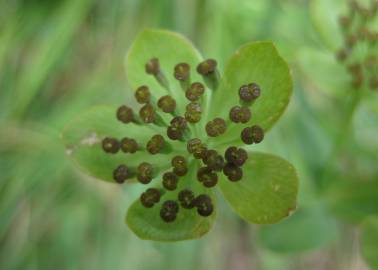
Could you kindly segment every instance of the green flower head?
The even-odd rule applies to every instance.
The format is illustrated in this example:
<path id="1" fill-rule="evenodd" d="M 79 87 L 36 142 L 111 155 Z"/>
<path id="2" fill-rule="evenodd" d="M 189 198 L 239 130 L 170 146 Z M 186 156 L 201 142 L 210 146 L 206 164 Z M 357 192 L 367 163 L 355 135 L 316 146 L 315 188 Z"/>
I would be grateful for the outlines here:
<path id="1" fill-rule="evenodd" d="M 124 100 L 116 107 L 98 107 L 82 115 L 68 125 L 62 135 L 70 157 L 87 173 L 99 179 L 120 184 L 140 182 L 146 188 L 127 211 L 126 222 L 131 230 L 142 239 L 173 241 L 198 238 L 208 232 L 213 225 L 217 211 L 217 201 L 213 191 L 218 188 L 235 212 L 248 222 L 259 224 L 273 224 L 288 216 L 296 207 L 298 180 L 293 166 L 286 161 L 273 155 L 253 151 L 255 145 L 270 141 L 265 135 L 282 114 L 288 104 L 292 90 L 290 70 L 271 42 L 259 42 L 246 44 L 236 51 L 226 64 L 223 73 L 216 59 L 204 59 L 191 43 L 178 34 L 161 30 L 146 30 L 139 34 L 127 54 L 126 67 L 128 81 L 134 91 L 135 101 Z"/>

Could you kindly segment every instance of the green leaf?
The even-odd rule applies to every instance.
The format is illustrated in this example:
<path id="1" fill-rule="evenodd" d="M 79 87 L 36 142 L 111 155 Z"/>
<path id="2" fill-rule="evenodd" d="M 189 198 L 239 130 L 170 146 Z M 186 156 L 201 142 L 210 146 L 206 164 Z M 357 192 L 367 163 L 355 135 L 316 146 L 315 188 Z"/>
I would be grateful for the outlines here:
<path id="1" fill-rule="evenodd" d="M 334 219 L 329 216 L 321 207 L 313 207 L 305 209 L 301 208 L 297 211 L 289 218 L 278 224 L 262 227 L 259 232 L 259 238 L 263 245 L 273 251 L 283 253 L 291 253 L 302 252 L 322 247 L 327 245 L 337 237 L 337 225 Z"/>
<path id="2" fill-rule="evenodd" d="M 361 244 L 362 248 L 362 254 L 365 259 L 369 265 L 371 270 L 377 270 L 378 268 L 378 258 L 377 254 L 378 246 L 378 216 L 372 216 L 365 221 L 362 226 Z"/>
<path id="3" fill-rule="evenodd" d="M 197 195 L 207 193 L 212 199 L 214 204 L 214 208 L 216 208 L 216 202 L 211 190 L 204 187 L 196 180 L 195 175 L 196 170 L 192 168 L 189 175 L 179 181 L 178 187 L 175 191 L 165 193 L 158 204 L 149 209 L 144 208 L 138 198 L 130 207 L 126 216 L 126 222 L 131 230 L 139 237 L 146 240 L 165 241 L 178 241 L 198 238 L 207 233 L 211 228 L 216 217 L 216 210 L 208 217 L 202 217 L 197 214 L 196 209 L 184 209 L 180 207 L 176 220 L 171 223 L 164 222 L 160 217 L 159 213 L 163 202 L 167 200 L 177 200 L 178 192 L 185 188 L 192 190 Z"/>
<path id="4" fill-rule="evenodd" d="M 169 157 L 166 155 L 148 155 L 145 151 L 141 151 L 134 154 L 126 154 L 121 151 L 116 154 L 107 154 L 102 149 L 101 142 L 102 138 L 109 136 L 119 139 L 126 137 L 134 138 L 139 143 L 143 145 L 149 140 L 151 136 L 157 133 L 163 134 L 164 130 L 157 132 L 145 125 L 141 126 L 132 123 L 126 124 L 119 122 L 116 118 L 116 108 L 105 106 L 98 106 L 80 115 L 65 127 L 62 135 L 63 141 L 66 147 L 66 152 L 83 171 L 92 176 L 99 179 L 113 182 L 112 175 L 113 170 L 121 164 L 125 164 L 129 166 L 136 166 L 143 161 L 150 162 L 154 165 L 164 166 L 169 164 Z M 163 156 L 167 158 L 161 158 Z"/>
<path id="5" fill-rule="evenodd" d="M 315 28 L 319 34 L 323 42 L 330 50 L 334 51 L 341 47 L 343 40 L 341 30 L 338 24 L 338 18 L 341 13 L 341 4 L 345 4 L 346 1 L 342 0 L 335 0 L 331 1 L 327 0 L 312 0 L 310 3 L 310 16 Z"/>
<path id="6" fill-rule="evenodd" d="M 272 127 L 282 114 L 287 106 L 292 92 L 292 81 L 289 69 L 287 64 L 281 57 L 272 43 L 268 42 L 256 42 L 247 44 L 238 49 L 231 58 L 226 65 L 224 74 L 219 89 L 213 94 L 210 116 L 212 118 L 219 116 L 228 118 L 229 109 L 239 104 L 239 98 L 238 91 L 240 86 L 254 82 L 258 84 L 261 88 L 261 95 L 252 106 L 252 118 L 249 124 L 258 124 L 266 130 Z M 220 140 L 225 141 L 236 140 L 240 141 L 239 136 L 240 132 L 243 128 L 243 125 L 233 125 Z"/>
<path id="7" fill-rule="evenodd" d="M 334 214 L 346 221 L 354 223 L 360 223 L 367 217 L 378 213 L 378 205 L 377 201 L 378 195 L 378 180 L 372 180 L 360 181 L 361 179 L 354 180 L 344 179 L 340 179 L 331 186 L 325 195 L 325 200 Z"/>
<path id="8" fill-rule="evenodd" d="M 152 58 L 159 58 L 161 69 L 168 80 L 171 94 L 175 98 L 181 113 L 184 111 L 184 107 L 187 102 L 184 93 L 178 81 L 174 78 L 173 73 L 175 65 L 182 62 L 188 63 L 191 67 L 191 81 L 201 81 L 201 76 L 200 78 L 195 69 L 197 65 L 202 59 L 200 54 L 195 48 L 192 43 L 182 36 L 176 33 L 168 31 L 147 29 L 140 33 L 136 38 L 127 55 L 126 64 L 126 69 L 128 81 L 134 91 L 141 85 L 146 85 L 150 87 L 151 91 L 156 99 L 162 96 L 170 93 L 158 83 L 152 75 L 148 75 L 145 71 L 145 64 Z"/>
<path id="9" fill-rule="evenodd" d="M 219 185 L 224 196 L 236 213 L 248 222 L 260 224 L 273 224 L 290 215 L 296 208 L 298 188 L 298 179 L 294 167 L 289 163 L 281 158 L 267 154 L 255 152 L 250 152 L 248 161 L 243 167 L 244 176 L 239 182 L 231 182 L 223 176 Z"/>

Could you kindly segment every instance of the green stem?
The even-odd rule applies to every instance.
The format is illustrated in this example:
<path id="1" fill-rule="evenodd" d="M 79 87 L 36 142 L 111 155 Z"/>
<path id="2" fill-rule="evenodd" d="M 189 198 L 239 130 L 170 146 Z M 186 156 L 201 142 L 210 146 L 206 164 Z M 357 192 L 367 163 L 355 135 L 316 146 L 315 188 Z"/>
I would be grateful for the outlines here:
<path id="1" fill-rule="evenodd" d="M 339 126 L 338 131 L 336 135 L 333 140 L 333 148 L 325 164 L 323 172 L 320 179 L 320 188 L 322 189 L 327 181 L 327 180 L 331 178 L 334 166 L 333 166 L 337 161 L 337 159 L 346 141 L 349 137 L 351 129 L 354 114 L 361 100 L 362 89 L 356 89 L 348 105 L 347 111 L 345 117 Z"/>

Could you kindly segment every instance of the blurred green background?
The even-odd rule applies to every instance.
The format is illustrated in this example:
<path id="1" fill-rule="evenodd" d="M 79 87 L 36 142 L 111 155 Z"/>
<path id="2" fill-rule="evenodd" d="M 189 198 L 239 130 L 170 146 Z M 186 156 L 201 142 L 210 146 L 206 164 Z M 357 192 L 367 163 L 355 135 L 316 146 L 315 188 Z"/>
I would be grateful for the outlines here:
<path id="1" fill-rule="evenodd" d="M 336 18 L 345 10 L 346 0 L 281 0 L 107 0 L 0 0 L 0 269 L 181 269 L 283 270 L 288 269 L 369 269 L 364 259 L 378 249 L 378 243 L 360 241 L 366 219 L 378 214 L 378 93 L 364 91 L 358 104 L 354 104 L 356 92 L 350 85 L 348 75 L 334 57 L 341 40 Z M 296 166 L 301 181 L 298 211 L 288 219 L 274 226 L 256 226 L 243 223 L 223 201 L 215 228 L 200 240 L 166 244 L 140 240 L 123 224 L 127 206 L 138 197 L 138 188 L 131 185 L 119 186 L 94 180 L 78 171 L 67 159 L 60 138 L 60 132 L 68 121 L 92 106 L 100 104 L 118 104 L 122 98 L 126 104 L 132 93 L 127 84 L 124 67 L 124 55 L 137 33 L 146 27 L 163 28 L 179 32 L 190 38 L 205 56 L 217 58 L 222 67 L 232 52 L 247 41 L 272 40 L 290 64 L 295 82 L 294 94 L 288 110 L 279 123 L 269 134 L 262 149 L 281 155 Z M 369 233 L 378 229 L 370 226 Z"/>

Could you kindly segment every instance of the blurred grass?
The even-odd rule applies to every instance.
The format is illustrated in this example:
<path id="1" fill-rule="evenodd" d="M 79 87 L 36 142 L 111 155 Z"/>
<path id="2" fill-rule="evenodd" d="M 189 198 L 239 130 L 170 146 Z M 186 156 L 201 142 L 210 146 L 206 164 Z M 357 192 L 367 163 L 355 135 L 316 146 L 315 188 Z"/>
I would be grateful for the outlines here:
<path id="1" fill-rule="evenodd" d="M 343 218 L 350 210 L 334 198 L 345 197 L 357 216 L 367 208 L 373 213 L 376 209 L 371 207 L 377 197 L 374 193 L 364 201 L 365 193 L 353 195 L 356 180 L 372 182 L 378 179 L 378 165 L 376 133 L 377 127 L 376 95 L 368 99 L 368 104 L 357 111 L 354 121 L 361 133 L 350 135 L 335 164 L 331 164 L 332 178 L 327 180 L 333 188 L 326 192 L 321 188 L 319 180 L 330 153 L 334 136 L 339 132 L 336 125 L 344 115 L 345 95 L 329 95 L 328 85 L 321 89 L 312 81 L 323 67 L 309 64 L 312 75 L 304 73 L 302 51 L 317 50 L 327 52 L 311 22 L 308 1 L 300 0 L 275 1 L 271 0 L 229 2 L 225 0 L 164 0 L 160 1 L 140 0 L 67 0 L 53 1 L 1 0 L 0 5 L 0 264 L 0 269 L 262 269 L 342 269 L 351 262 L 359 264 L 358 250 L 349 250 L 343 241 L 354 234 L 354 228 Z M 135 35 L 145 27 L 163 28 L 179 31 L 193 40 L 206 57 L 216 57 L 222 66 L 232 52 L 244 42 L 256 40 L 273 40 L 292 66 L 296 83 L 295 93 L 288 112 L 267 138 L 268 143 L 260 148 L 280 154 L 295 164 L 301 179 L 300 206 L 302 210 L 317 211 L 322 208 L 324 219 L 338 227 L 339 234 L 330 235 L 320 244 L 304 248 L 302 252 L 285 254 L 268 250 L 258 238 L 260 228 L 243 224 L 222 201 L 222 212 L 213 231 L 200 240 L 171 244 L 145 242 L 136 238 L 123 222 L 125 212 L 129 204 L 137 197 L 138 187 L 126 185 L 122 190 L 117 186 L 98 182 L 83 175 L 67 161 L 60 140 L 60 131 L 68 121 L 91 106 L 99 104 L 119 104 L 121 99 L 128 103 L 132 96 L 124 75 L 124 55 Z M 306 233 L 288 225 L 288 239 L 300 237 L 306 242 Z M 331 196 L 331 208 L 323 207 L 329 201 L 327 196 Z M 338 188 L 337 181 L 343 181 L 344 189 Z"/>

